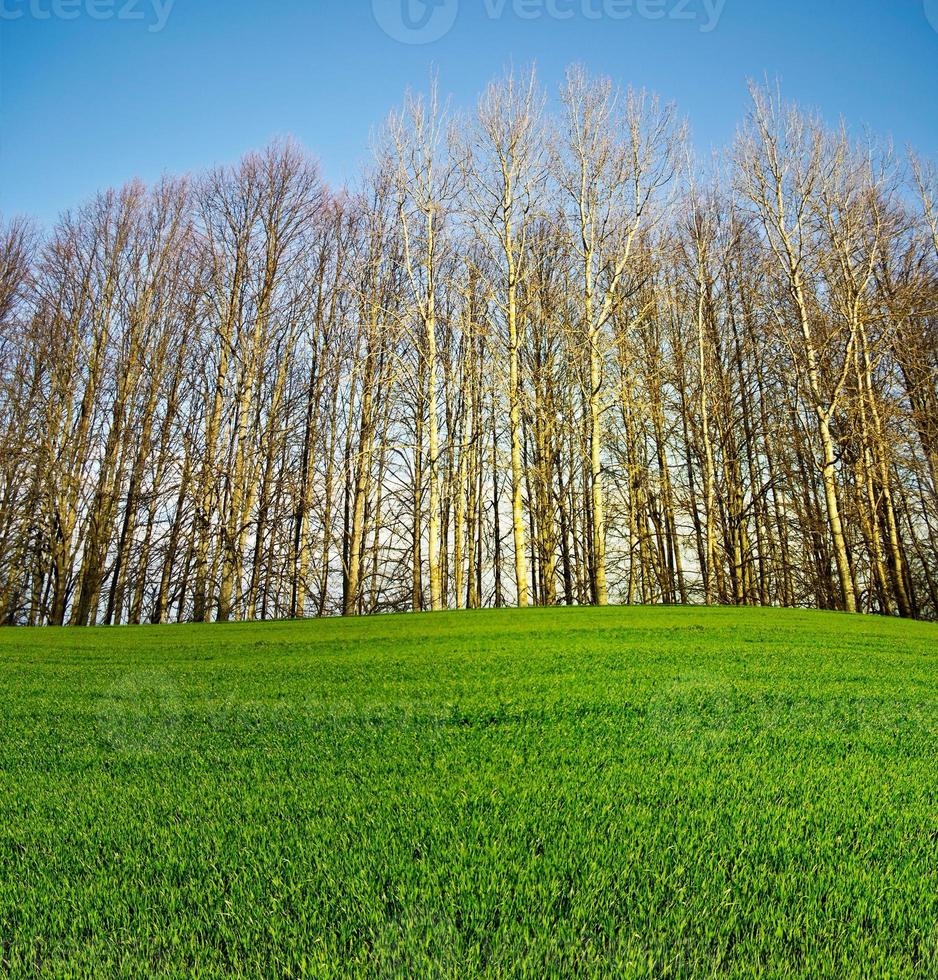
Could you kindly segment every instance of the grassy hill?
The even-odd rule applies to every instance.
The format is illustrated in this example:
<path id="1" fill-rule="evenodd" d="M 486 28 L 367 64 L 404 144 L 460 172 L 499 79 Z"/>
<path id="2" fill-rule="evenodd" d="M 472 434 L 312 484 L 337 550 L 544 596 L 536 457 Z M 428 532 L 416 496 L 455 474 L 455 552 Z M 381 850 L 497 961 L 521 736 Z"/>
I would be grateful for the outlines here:
<path id="1" fill-rule="evenodd" d="M 497 976 L 938 976 L 938 626 L 814 613 L 659 608 L 495 611 L 367 620 L 115 630 L 0 632 L 0 973 L 56 975 Z"/>

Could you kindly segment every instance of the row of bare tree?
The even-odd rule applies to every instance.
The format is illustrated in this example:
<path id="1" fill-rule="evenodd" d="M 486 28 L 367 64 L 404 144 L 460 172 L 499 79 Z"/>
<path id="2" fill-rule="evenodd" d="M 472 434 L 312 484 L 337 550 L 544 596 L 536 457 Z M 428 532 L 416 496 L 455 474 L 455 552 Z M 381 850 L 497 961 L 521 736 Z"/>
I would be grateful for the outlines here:
<path id="1" fill-rule="evenodd" d="M 0 620 L 35 625 L 248 619 L 513 604 L 689 603 L 772 604 L 938 618 L 938 185 L 934 169 L 833 129 L 759 89 L 731 153 L 711 166 L 695 164 L 674 108 L 573 69 L 551 114 L 533 73 L 491 84 L 473 114 L 456 119 L 435 96 L 409 97 L 381 133 L 372 167 L 355 192 L 330 193 L 310 160 L 293 144 L 280 144 L 200 177 L 109 191 L 60 221 L 44 238 L 19 220 L 0 228 Z"/>

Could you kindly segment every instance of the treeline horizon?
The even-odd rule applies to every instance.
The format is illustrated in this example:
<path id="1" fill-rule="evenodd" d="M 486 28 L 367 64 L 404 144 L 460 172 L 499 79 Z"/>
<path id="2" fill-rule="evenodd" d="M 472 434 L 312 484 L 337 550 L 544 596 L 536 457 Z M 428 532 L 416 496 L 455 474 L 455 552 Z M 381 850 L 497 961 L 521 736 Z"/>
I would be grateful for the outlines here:
<path id="1" fill-rule="evenodd" d="M 938 619 L 938 172 L 933 164 L 827 125 L 770 90 L 751 86 L 751 106 L 732 146 L 712 164 L 697 163 L 677 108 L 572 67 L 553 112 L 533 71 L 495 80 L 471 112 L 456 114 L 436 94 L 408 95 L 375 139 L 373 163 L 354 189 L 328 189 L 314 160 L 290 140 L 277 142 L 229 167 L 103 192 L 41 233 L 24 218 L 0 224 L 0 622 L 12 625 L 78 625 L 267 619 L 486 606 L 631 603 L 770 605 Z"/>

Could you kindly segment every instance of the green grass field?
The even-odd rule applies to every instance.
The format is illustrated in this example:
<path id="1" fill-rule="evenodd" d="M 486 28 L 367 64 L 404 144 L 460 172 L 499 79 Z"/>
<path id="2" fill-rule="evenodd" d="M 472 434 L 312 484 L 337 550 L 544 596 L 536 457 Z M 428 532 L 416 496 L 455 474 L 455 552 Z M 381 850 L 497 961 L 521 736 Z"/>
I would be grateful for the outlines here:
<path id="1" fill-rule="evenodd" d="M 0 974 L 54 976 L 573 976 L 938 976 L 938 626 L 814 613 L 684 609 L 572 610 L 486 612 L 283 624 L 0 633 L 3 705 L 0 738 Z"/>

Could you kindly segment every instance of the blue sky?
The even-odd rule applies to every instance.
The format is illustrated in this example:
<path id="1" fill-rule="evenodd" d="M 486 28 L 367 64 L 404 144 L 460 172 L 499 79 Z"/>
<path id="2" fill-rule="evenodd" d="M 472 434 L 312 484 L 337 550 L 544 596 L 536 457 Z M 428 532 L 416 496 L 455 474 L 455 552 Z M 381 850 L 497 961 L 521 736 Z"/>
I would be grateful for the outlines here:
<path id="1" fill-rule="evenodd" d="M 675 101 L 689 120 L 699 152 L 729 141 L 746 108 L 746 77 L 780 77 L 786 96 L 818 108 L 833 121 L 842 116 L 857 130 L 864 126 L 938 157 L 938 0 L 435 0 L 429 9 L 419 0 L 0 0 L 0 213 L 30 213 L 46 224 L 102 187 L 225 163 L 279 135 L 293 134 L 320 159 L 326 177 L 335 183 L 354 178 L 367 153 L 369 133 L 398 102 L 407 86 L 424 87 L 434 66 L 456 105 L 470 105 L 486 82 L 509 65 L 536 61 L 543 83 L 555 89 L 567 64 L 577 62 Z M 428 19 L 424 33 L 407 33 L 403 12 L 415 23 Z"/>

